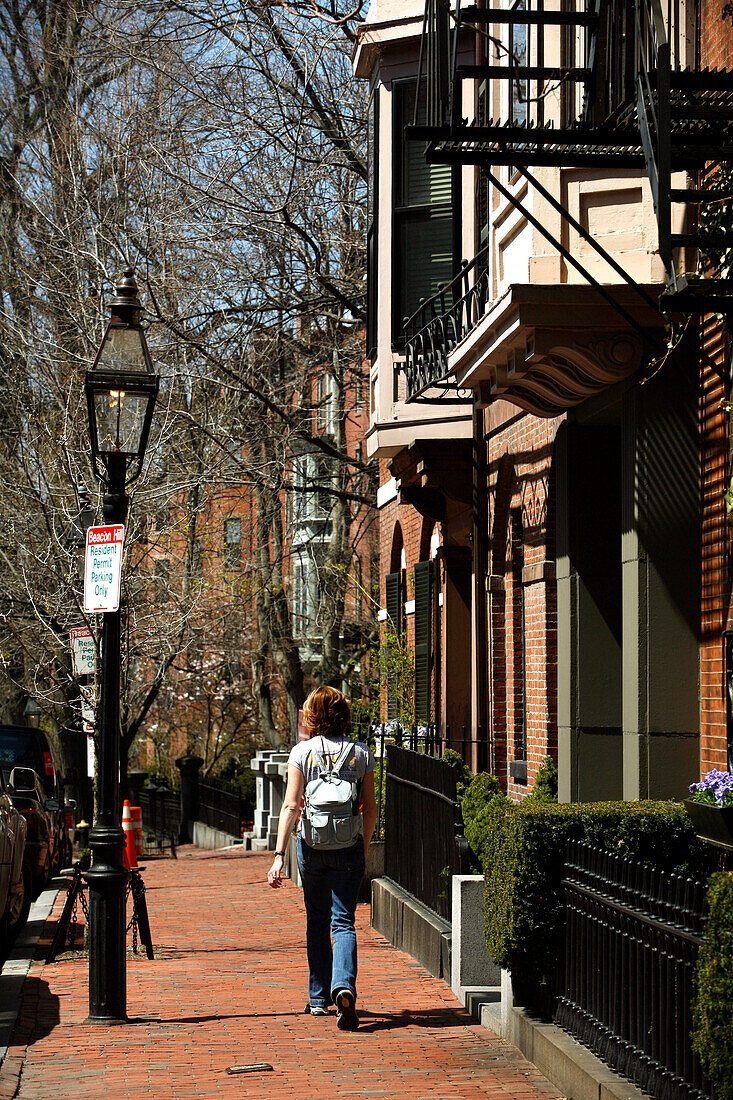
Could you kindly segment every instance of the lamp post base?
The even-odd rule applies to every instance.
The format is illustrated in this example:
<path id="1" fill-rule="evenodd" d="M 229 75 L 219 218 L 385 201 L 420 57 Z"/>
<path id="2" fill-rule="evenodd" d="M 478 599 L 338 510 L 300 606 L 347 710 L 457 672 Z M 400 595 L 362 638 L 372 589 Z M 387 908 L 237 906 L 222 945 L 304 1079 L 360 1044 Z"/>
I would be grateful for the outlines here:
<path id="1" fill-rule="evenodd" d="M 123 868 L 123 854 L 125 847 L 125 835 L 120 826 L 93 826 L 89 839 L 93 862 L 85 877 L 89 887 L 89 1013 L 88 1022 L 104 1024 L 123 1023 L 127 1021 L 126 1002 L 126 895 L 129 872 Z"/>

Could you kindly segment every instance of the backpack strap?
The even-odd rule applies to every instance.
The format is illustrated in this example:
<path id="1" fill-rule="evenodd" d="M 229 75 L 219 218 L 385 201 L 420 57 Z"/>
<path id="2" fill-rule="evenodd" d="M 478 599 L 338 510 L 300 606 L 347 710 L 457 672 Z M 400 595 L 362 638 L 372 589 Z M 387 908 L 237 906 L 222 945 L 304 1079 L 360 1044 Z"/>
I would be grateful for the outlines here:
<path id="1" fill-rule="evenodd" d="M 350 741 L 344 743 L 344 744 L 337 760 L 331 769 L 331 773 L 339 777 L 341 769 L 348 759 L 353 751 L 354 747 L 354 742 Z"/>

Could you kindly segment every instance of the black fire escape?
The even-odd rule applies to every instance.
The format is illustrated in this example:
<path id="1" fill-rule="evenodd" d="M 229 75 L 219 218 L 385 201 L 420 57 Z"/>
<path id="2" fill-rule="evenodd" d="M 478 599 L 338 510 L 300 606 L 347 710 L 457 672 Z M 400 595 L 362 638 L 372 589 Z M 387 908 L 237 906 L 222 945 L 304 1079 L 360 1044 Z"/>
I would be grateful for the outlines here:
<path id="1" fill-rule="evenodd" d="M 545 0 L 517 0 L 511 9 L 447 6 L 444 0 L 427 0 L 420 64 L 427 109 L 425 126 L 409 128 L 410 136 L 426 140 L 429 161 L 479 165 L 483 176 L 557 247 L 569 263 L 582 271 L 580 263 L 527 211 L 497 175 L 497 166 L 513 166 L 629 284 L 634 282 L 532 174 L 533 167 L 644 169 L 650 182 L 658 228 L 659 252 L 666 272 L 666 288 L 653 302 L 644 288 L 635 288 L 654 308 L 671 314 L 733 313 L 733 280 L 723 276 L 733 244 L 733 182 L 728 168 L 733 160 L 733 71 L 702 68 L 699 62 L 699 35 L 690 4 L 669 0 L 664 10 L 660 0 L 560 0 L 557 10 L 545 10 Z M 489 282 L 481 275 L 486 262 L 479 256 L 406 322 L 408 390 L 415 397 L 445 370 L 448 354 L 462 339 L 485 304 Z M 476 81 L 478 110 L 472 122 L 461 116 L 463 81 Z M 501 117 L 491 117 L 490 103 L 502 103 Z M 588 276 L 600 294 L 610 298 L 607 289 Z"/>

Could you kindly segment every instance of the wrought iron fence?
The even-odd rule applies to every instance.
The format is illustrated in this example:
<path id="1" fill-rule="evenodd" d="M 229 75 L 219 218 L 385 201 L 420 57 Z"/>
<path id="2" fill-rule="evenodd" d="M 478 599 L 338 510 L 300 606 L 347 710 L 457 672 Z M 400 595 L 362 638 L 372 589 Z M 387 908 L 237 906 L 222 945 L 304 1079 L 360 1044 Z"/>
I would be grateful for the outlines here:
<path id="1" fill-rule="evenodd" d="M 386 794 L 389 810 L 386 816 L 385 841 L 385 874 L 444 919 L 451 920 L 451 875 L 466 873 L 469 856 L 468 847 L 463 834 L 463 824 L 460 807 L 456 797 L 456 769 L 445 760 L 393 744 L 387 744 Z"/>
<path id="2" fill-rule="evenodd" d="M 703 938 L 705 884 L 629 860 L 575 841 L 568 848 L 564 885 L 567 913 L 564 985 L 554 1020 L 651 1096 L 672 1100 L 703 1100 L 711 1090 L 690 1041 L 692 999 L 698 950 Z"/>
<path id="3" fill-rule="evenodd" d="M 202 823 L 223 831 L 237 838 L 241 837 L 245 826 L 252 818 L 252 807 L 237 788 L 220 785 L 208 781 L 199 785 L 199 804 L 197 818 Z"/>
<path id="4" fill-rule="evenodd" d="M 375 776 L 375 790 L 378 810 L 375 839 L 384 839 L 386 763 L 386 748 L 391 744 L 407 748 L 411 751 L 440 759 L 448 748 L 458 752 L 465 762 L 472 763 L 473 746 L 476 745 L 477 771 L 489 770 L 491 753 L 489 742 L 483 737 L 483 730 L 479 726 L 476 739 L 470 736 L 471 731 L 465 725 L 458 727 L 444 726 L 434 723 L 403 726 L 393 720 L 377 725 L 354 727 L 354 732 L 358 740 L 365 742 L 371 747 L 377 758 L 377 766 Z"/>
<path id="5" fill-rule="evenodd" d="M 180 791 L 152 783 L 139 791 L 138 798 L 142 813 L 143 831 L 143 842 L 146 847 L 151 847 L 148 838 L 155 837 L 155 842 L 164 841 L 174 847 L 178 843 L 181 817 Z"/>

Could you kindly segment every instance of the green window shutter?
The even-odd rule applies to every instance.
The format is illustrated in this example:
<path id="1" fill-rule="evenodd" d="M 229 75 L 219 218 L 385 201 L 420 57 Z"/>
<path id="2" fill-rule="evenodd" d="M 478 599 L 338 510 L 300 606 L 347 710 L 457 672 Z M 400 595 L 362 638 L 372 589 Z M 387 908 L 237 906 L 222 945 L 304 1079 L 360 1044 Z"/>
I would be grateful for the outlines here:
<path id="1" fill-rule="evenodd" d="M 402 576 L 401 570 L 386 576 L 386 608 L 388 616 L 392 623 L 398 637 L 402 634 L 404 618 L 404 602 Z M 387 719 L 393 719 L 399 717 L 399 685 L 391 682 L 388 676 L 387 683 Z"/>
<path id="2" fill-rule="evenodd" d="M 393 625 L 396 633 L 400 635 L 403 629 L 403 602 L 401 598 L 402 593 L 401 572 L 397 571 L 386 576 L 386 606 L 387 614 Z"/>
<path id="3" fill-rule="evenodd" d="M 424 561 L 415 564 L 414 571 L 415 611 L 415 719 L 426 723 L 431 720 L 431 684 L 432 676 L 431 643 L 433 579 L 433 561 Z"/>
<path id="4" fill-rule="evenodd" d="M 394 204 L 393 239 L 393 343 L 400 347 L 404 339 L 403 320 L 417 309 L 421 299 L 430 297 L 437 292 L 440 283 L 450 283 L 456 266 L 456 245 L 452 201 L 454 172 L 450 165 L 432 164 L 425 159 L 425 141 L 405 140 L 404 127 L 413 123 L 416 85 L 414 81 L 395 83 L 393 88 Z M 425 99 L 423 95 L 417 120 L 418 124 L 425 123 Z"/>

